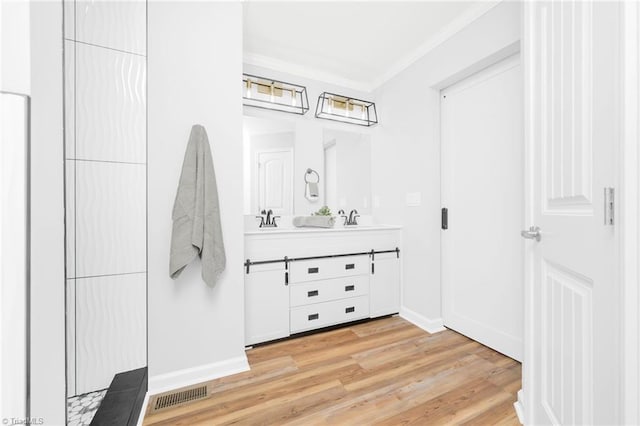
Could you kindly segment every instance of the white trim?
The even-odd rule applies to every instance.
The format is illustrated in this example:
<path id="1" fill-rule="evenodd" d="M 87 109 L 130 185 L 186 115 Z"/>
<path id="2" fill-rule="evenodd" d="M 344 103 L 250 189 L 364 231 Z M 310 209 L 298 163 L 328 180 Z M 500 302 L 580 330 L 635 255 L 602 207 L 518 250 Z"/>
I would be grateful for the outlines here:
<path id="1" fill-rule="evenodd" d="M 327 83 L 359 91 L 368 93 L 372 92 L 374 88 L 369 82 L 357 81 L 345 78 L 336 74 L 326 72 L 311 68 L 298 64 L 259 54 L 245 51 L 243 54 L 243 63 L 266 68 L 280 72 Z"/>
<path id="2" fill-rule="evenodd" d="M 640 133 L 640 125 L 638 117 L 640 110 L 640 82 L 638 76 L 640 69 L 640 9 L 636 2 L 625 2 L 623 6 L 623 31 L 622 35 L 623 45 L 623 81 L 622 114 L 623 120 L 621 148 L 618 158 L 622 165 L 619 178 L 621 187 L 619 229 L 621 260 L 620 270 L 621 276 L 623 308 L 623 369 L 622 373 L 623 387 L 623 424 L 638 424 L 640 420 L 640 411 L 637 403 L 640 396 L 640 370 L 638 364 L 640 353 L 640 318 L 638 314 L 640 307 L 638 288 L 640 245 L 640 207 L 639 203 L 640 187 L 640 155 L 637 143 Z"/>
<path id="3" fill-rule="evenodd" d="M 149 384 L 148 394 L 153 395 L 196 384 L 213 380 L 218 378 L 251 370 L 245 354 L 241 356 L 213 363 L 199 366 L 150 377 Z"/>
<path id="4" fill-rule="evenodd" d="M 446 330 L 444 326 L 442 318 L 430 319 L 419 314 L 403 306 L 402 305 L 399 315 L 404 319 L 408 321 L 431 334 L 437 333 Z"/>
<path id="5" fill-rule="evenodd" d="M 268 68 L 276 71 L 295 75 L 301 77 L 324 82 L 351 89 L 368 93 L 372 92 L 407 68 L 432 50 L 440 45 L 502 2 L 504 0 L 493 0 L 480 2 L 467 10 L 434 35 L 430 37 L 418 47 L 387 68 L 384 72 L 368 81 L 352 80 L 336 74 L 325 72 L 306 66 L 252 52 L 245 51 L 243 57 L 243 63 Z"/>
<path id="6" fill-rule="evenodd" d="M 136 423 L 136 426 L 142 426 L 149 401 L 150 396 L 148 391 L 147 391 L 142 405 L 141 408 L 138 419 Z"/>
<path id="7" fill-rule="evenodd" d="M 517 400 L 513 405 L 520 424 L 525 424 L 524 422 L 525 416 L 524 414 L 523 393 L 522 389 L 517 392 Z"/>
<path id="8" fill-rule="evenodd" d="M 447 25 L 440 31 L 428 39 L 412 52 L 406 55 L 393 65 L 387 68 L 387 70 L 372 81 L 371 86 L 377 88 L 407 68 L 415 62 L 465 28 L 502 2 L 502 0 L 496 1 L 483 1 L 470 8 Z"/>

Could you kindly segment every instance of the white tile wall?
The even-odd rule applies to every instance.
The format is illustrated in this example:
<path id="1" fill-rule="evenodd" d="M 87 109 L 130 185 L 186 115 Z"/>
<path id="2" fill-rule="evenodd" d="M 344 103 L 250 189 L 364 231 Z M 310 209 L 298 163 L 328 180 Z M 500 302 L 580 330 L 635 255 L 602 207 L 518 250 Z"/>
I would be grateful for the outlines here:
<path id="1" fill-rule="evenodd" d="M 68 279 L 66 282 L 66 347 L 67 363 L 67 393 L 68 397 L 76 395 L 76 385 L 75 381 L 76 377 L 76 370 L 75 330 L 76 324 L 75 296 L 76 280 Z"/>
<path id="2" fill-rule="evenodd" d="M 76 393 L 79 394 L 108 387 L 114 374 L 146 366 L 146 273 L 111 276 L 76 280 L 76 317 L 77 349 L 76 360 L 77 364 Z"/>
<path id="3" fill-rule="evenodd" d="M 66 224 L 67 280 L 67 374 L 68 397 L 108 387 L 115 374 L 146 365 L 146 60 L 146 15 L 145 1 L 77 0 L 63 0 L 64 11 L 65 59 Z"/>
<path id="4" fill-rule="evenodd" d="M 65 97 L 64 101 L 65 127 L 65 155 L 67 159 L 75 158 L 75 82 L 75 43 L 71 41 L 65 40 L 64 50 L 65 70 Z"/>
<path id="5" fill-rule="evenodd" d="M 71 160 L 65 160 L 65 178 L 66 192 L 65 203 L 66 245 L 66 273 L 67 278 L 75 278 L 76 274 L 75 249 L 76 238 L 75 229 L 76 225 L 75 220 L 75 161 Z"/>
<path id="6" fill-rule="evenodd" d="M 67 39 L 73 40 L 75 35 L 75 0 L 63 0 L 64 24 L 64 37 Z"/>
<path id="7" fill-rule="evenodd" d="M 142 1 L 112 1 L 78 0 L 75 7 L 76 15 L 76 36 L 78 41 L 140 54 L 146 54 L 146 3 Z"/>
<path id="8" fill-rule="evenodd" d="M 146 271 L 146 167 L 142 165 L 98 162 L 76 161 L 76 269 L 78 277 Z"/>
<path id="9" fill-rule="evenodd" d="M 77 43 L 76 51 L 76 158 L 109 161 L 137 162 L 142 163 L 146 161 L 146 65 L 144 57 Z"/>

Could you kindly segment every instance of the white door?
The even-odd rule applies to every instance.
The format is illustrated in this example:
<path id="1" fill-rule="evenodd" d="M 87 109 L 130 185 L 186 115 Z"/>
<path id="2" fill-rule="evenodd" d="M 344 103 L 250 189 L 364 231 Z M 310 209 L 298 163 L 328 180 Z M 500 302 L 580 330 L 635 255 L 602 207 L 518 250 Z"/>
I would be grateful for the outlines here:
<path id="1" fill-rule="evenodd" d="M 258 199 L 259 210 L 272 210 L 274 214 L 283 215 L 292 213 L 292 153 L 289 149 L 284 151 L 266 151 L 257 153 L 258 163 L 258 187 L 259 201 Z"/>
<path id="2" fill-rule="evenodd" d="M 615 225 L 605 224 L 604 188 L 615 186 L 616 177 L 614 164 L 619 126 L 618 112 L 620 58 L 620 4 L 616 2 L 581 1 L 577 2 L 532 2 L 525 5 L 525 41 L 527 73 L 525 81 L 527 171 L 527 226 L 540 226 L 541 241 L 528 240 L 526 244 L 526 348 L 524 368 L 524 386 L 526 422 L 532 424 L 621 424 L 620 350 L 621 316 L 621 293 L 617 273 L 617 238 Z"/>
<path id="3" fill-rule="evenodd" d="M 448 229 L 442 229 L 442 280 L 444 325 L 517 360 L 522 361 L 523 345 L 523 244 L 519 234 L 524 220 L 523 125 L 522 121 L 523 111 L 522 78 L 519 55 L 514 55 L 442 91 L 441 97 L 442 171 L 442 206 L 448 209 Z"/>

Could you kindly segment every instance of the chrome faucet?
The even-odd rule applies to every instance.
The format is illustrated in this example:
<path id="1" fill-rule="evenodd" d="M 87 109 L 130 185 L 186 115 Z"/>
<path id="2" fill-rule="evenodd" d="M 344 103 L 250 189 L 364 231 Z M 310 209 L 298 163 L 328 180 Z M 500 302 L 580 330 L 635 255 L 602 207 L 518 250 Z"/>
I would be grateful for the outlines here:
<path id="1" fill-rule="evenodd" d="M 343 218 L 344 218 L 344 222 L 343 225 L 346 226 L 348 221 L 348 217 L 345 213 L 343 209 L 340 209 L 338 212 L 339 215 Z"/>
<path id="2" fill-rule="evenodd" d="M 264 210 L 261 211 L 261 215 L 255 217 L 260 220 L 259 228 L 268 227 L 277 227 L 276 219 L 281 217 L 273 215 L 273 211 L 269 208 L 268 212 Z"/>
<path id="3" fill-rule="evenodd" d="M 359 217 L 360 216 L 357 211 L 356 209 L 352 209 L 350 213 L 348 218 L 345 223 L 345 225 L 352 226 L 358 225 L 357 221 L 357 217 Z"/>

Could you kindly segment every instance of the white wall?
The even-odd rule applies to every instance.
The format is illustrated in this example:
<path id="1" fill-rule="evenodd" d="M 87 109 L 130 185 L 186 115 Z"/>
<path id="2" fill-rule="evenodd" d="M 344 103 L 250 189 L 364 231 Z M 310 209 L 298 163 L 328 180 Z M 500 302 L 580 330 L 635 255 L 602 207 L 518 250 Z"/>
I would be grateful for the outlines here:
<path id="1" fill-rule="evenodd" d="M 148 2 L 148 248 L 149 358 L 150 392 L 235 372 L 247 367 L 244 351 L 243 230 L 242 113 L 240 76 L 242 72 L 242 20 L 241 3 L 173 2 Z M 228 265 L 213 289 L 202 282 L 199 261 L 192 262 L 175 282 L 169 276 L 169 249 L 172 225 L 171 214 L 185 150 L 191 127 L 195 123 L 203 124 L 209 134 L 219 193 L 222 225 Z"/>
<path id="2" fill-rule="evenodd" d="M 32 104 L 31 165 L 32 169 L 31 194 L 31 275 L 31 417 L 42 418 L 45 424 L 56 425 L 64 424 L 66 407 L 65 394 L 65 337 L 64 274 L 64 203 L 63 148 L 63 100 L 62 83 L 63 79 L 62 12 L 62 2 L 37 1 L 31 3 L 30 19 L 31 57 L 31 88 Z"/>
<path id="3" fill-rule="evenodd" d="M 249 64 L 244 64 L 244 72 L 262 77 L 276 79 L 295 84 L 306 86 L 310 107 L 309 111 L 304 115 L 288 114 L 249 107 L 244 107 L 244 115 L 266 118 L 272 118 L 276 120 L 289 120 L 295 124 L 296 132 L 296 141 L 294 153 L 294 214 L 299 215 L 305 215 L 317 211 L 324 203 L 323 175 L 320 180 L 320 199 L 312 204 L 304 196 L 305 185 L 304 176 L 307 168 L 312 168 L 320 173 L 324 170 L 323 161 L 324 156 L 323 141 L 323 129 L 332 129 L 369 134 L 375 133 L 375 128 L 369 128 L 315 118 L 315 110 L 318 97 L 322 92 L 326 91 L 366 100 L 372 100 L 372 94 L 334 85 L 330 83 L 312 80 Z M 240 82 L 237 87 L 241 88 Z"/>
<path id="4" fill-rule="evenodd" d="M 30 5 L 28 1 L 20 1 L 0 0 L 0 90 L 26 94 L 30 93 L 30 21 Z"/>
<path id="5" fill-rule="evenodd" d="M 514 2 L 503 2 L 440 45 L 376 90 L 375 96 L 381 119 L 377 134 L 373 139 L 373 194 L 381 203 L 374 211 L 375 220 L 385 223 L 396 223 L 404 225 L 403 243 L 404 247 L 404 275 L 403 310 L 415 320 L 437 328 L 441 316 L 440 267 L 440 160 L 439 121 L 439 89 L 487 65 L 486 58 L 514 50 L 520 38 L 520 5 Z M 406 193 L 421 193 L 421 205 L 413 207 L 406 206 Z"/>

